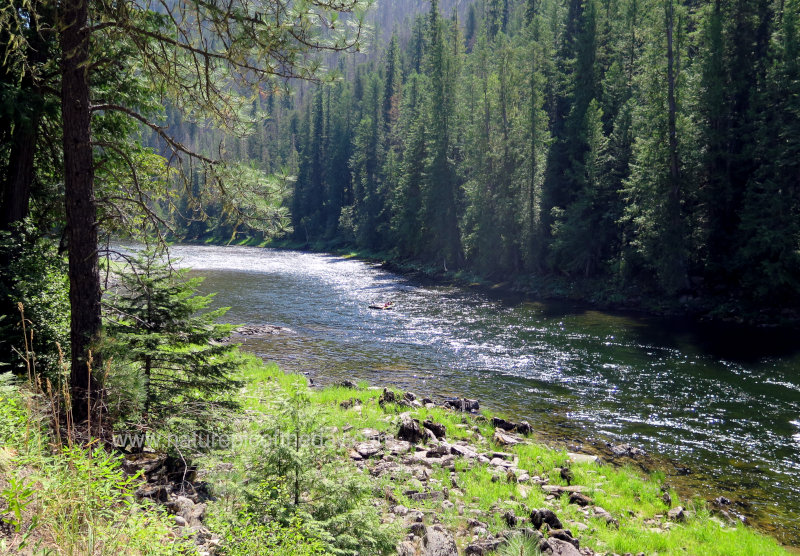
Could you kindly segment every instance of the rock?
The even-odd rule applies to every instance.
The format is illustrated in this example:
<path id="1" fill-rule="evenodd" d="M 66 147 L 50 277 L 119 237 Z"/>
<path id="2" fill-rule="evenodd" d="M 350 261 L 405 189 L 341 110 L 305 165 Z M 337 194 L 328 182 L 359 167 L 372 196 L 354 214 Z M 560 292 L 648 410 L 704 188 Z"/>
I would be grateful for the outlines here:
<path id="1" fill-rule="evenodd" d="M 619 527 L 619 522 L 606 510 L 596 505 L 593 509 L 594 516 L 604 520 L 606 524 L 612 526 Z"/>
<path id="2" fill-rule="evenodd" d="M 416 552 L 414 544 L 409 541 L 403 541 L 397 545 L 397 556 L 415 556 Z"/>
<path id="3" fill-rule="evenodd" d="M 425 438 L 425 435 L 417 420 L 407 416 L 402 419 L 399 430 L 397 435 L 398 439 L 406 441 L 415 444 L 419 442 Z"/>
<path id="4" fill-rule="evenodd" d="M 596 463 L 599 459 L 597 455 L 592 455 L 576 453 L 572 453 L 568 452 L 567 454 L 570 460 L 574 463 Z"/>
<path id="5" fill-rule="evenodd" d="M 501 418 L 493 417 L 492 420 L 492 425 L 497 428 L 499 428 L 505 431 L 511 431 L 516 428 L 516 424 Z"/>
<path id="6" fill-rule="evenodd" d="M 341 409 L 348 409 L 354 406 L 354 399 L 350 398 L 352 399 L 345 400 L 339 403 Z"/>
<path id="7" fill-rule="evenodd" d="M 433 458 L 445 456 L 450 454 L 450 446 L 446 445 L 438 445 L 440 446 L 435 446 L 431 449 L 427 451 L 426 456 L 429 458 Z"/>
<path id="8" fill-rule="evenodd" d="M 508 510 L 503 514 L 503 518 L 505 522 L 509 527 L 513 528 L 517 526 L 519 519 L 512 510 Z"/>
<path id="9" fill-rule="evenodd" d="M 424 405 L 432 404 L 434 403 L 433 400 L 427 397 L 423 397 L 420 402 Z"/>
<path id="10" fill-rule="evenodd" d="M 407 453 L 411 449 L 411 445 L 408 441 L 402 440 L 396 440 L 392 439 L 386 441 L 384 447 L 386 451 L 394 455 L 399 455 Z"/>
<path id="11" fill-rule="evenodd" d="M 177 515 L 173 517 L 173 520 L 176 526 L 183 527 L 185 527 L 187 524 L 186 520 L 181 516 Z"/>
<path id="12" fill-rule="evenodd" d="M 531 523 L 537 530 L 540 529 L 543 524 L 547 524 L 552 529 L 563 529 L 563 525 L 553 511 L 548 509 L 540 509 L 532 511 L 531 515 Z"/>
<path id="13" fill-rule="evenodd" d="M 425 534 L 423 538 L 423 556 L 458 556 L 458 549 L 452 534 L 441 525 L 434 525 L 425 528 Z"/>
<path id="14" fill-rule="evenodd" d="M 495 457 L 488 462 L 491 465 L 496 467 L 509 468 L 513 466 L 513 463 L 500 458 Z"/>
<path id="15" fill-rule="evenodd" d="M 372 440 L 357 444 L 355 447 L 356 452 L 364 458 L 368 458 L 376 454 L 380 451 L 381 447 L 381 443 L 376 440 Z"/>
<path id="16" fill-rule="evenodd" d="M 179 515 L 184 518 L 189 526 L 196 526 L 201 524 L 206 512 L 206 504 L 196 504 L 189 509 L 185 512 Z"/>
<path id="17" fill-rule="evenodd" d="M 571 492 L 569 498 L 569 503 L 578 505 L 584 507 L 593 503 L 592 499 L 583 494 L 579 492 Z"/>
<path id="18" fill-rule="evenodd" d="M 671 509 L 667 512 L 667 518 L 672 521 L 677 522 L 682 522 L 686 520 L 686 515 L 683 506 L 678 506 Z"/>
<path id="19" fill-rule="evenodd" d="M 364 459 L 363 458 L 355 449 L 351 449 L 349 452 L 349 456 L 352 460 L 357 461 L 361 461 Z"/>
<path id="20" fill-rule="evenodd" d="M 467 528 L 470 529 L 480 528 L 487 529 L 489 525 L 485 523 L 473 518 L 469 518 L 467 522 Z"/>
<path id="21" fill-rule="evenodd" d="M 506 539 L 502 538 L 495 538 L 491 539 L 486 539 L 474 542 L 467 546 L 464 553 L 467 556 L 473 555 L 480 556 L 487 555 L 494 552 L 502 545 L 506 543 Z"/>
<path id="22" fill-rule="evenodd" d="M 478 400 L 475 400 L 463 398 L 453 398 L 443 401 L 443 406 L 457 411 L 470 412 L 477 412 L 479 409 L 479 404 Z"/>
<path id="23" fill-rule="evenodd" d="M 582 492 L 587 488 L 581 485 L 560 486 L 562 485 L 550 485 L 546 484 L 541 486 L 542 490 L 548 494 L 552 494 L 556 496 L 560 496 L 564 493 Z"/>
<path id="24" fill-rule="evenodd" d="M 521 434 L 528 435 L 532 433 L 532 426 L 526 421 L 520 421 L 516 426 L 516 431 Z"/>
<path id="25" fill-rule="evenodd" d="M 160 454 L 149 452 L 126 455 L 122 463 L 123 470 L 131 476 L 139 472 L 146 476 L 151 474 L 158 469 L 163 466 L 167 458 L 166 454 Z"/>
<path id="26" fill-rule="evenodd" d="M 339 386 L 343 388 L 352 389 L 358 389 L 358 387 L 356 383 L 350 380 L 345 380 L 337 384 Z"/>
<path id="27" fill-rule="evenodd" d="M 633 458 L 643 456 L 647 454 L 639 448 L 634 447 L 626 443 L 613 446 L 611 446 L 611 450 L 614 455 L 618 457 L 628 457 Z"/>
<path id="28" fill-rule="evenodd" d="M 478 456 L 477 452 L 470 446 L 458 445 L 450 445 L 450 451 L 452 455 L 463 457 L 469 459 L 473 459 Z"/>
<path id="29" fill-rule="evenodd" d="M 729 506 L 732 504 L 731 500 L 723 496 L 719 496 L 721 497 L 718 497 L 713 500 L 713 504 L 720 507 L 725 506 Z"/>
<path id="30" fill-rule="evenodd" d="M 428 491 L 426 492 L 413 492 L 409 494 L 405 494 L 414 501 L 431 500 L 443 500 L 447 498 L 447 497 L 443 491 Z"/>
<path id="31" fill-rule="evenodd" d="M 368 440 L 373 440 L 378 439 L 381 435 L 380 431 L 376 429 L 368 428 L 363 428 L 360 432 L 363 437 Z"/>
<path id="32" fill-rule="evenodd" d="M 437 439 L 445 438 L 446 434 L 446 427 L 440 423 L 436 423 L 429 419 L 424 421 L 423 426 L 424 428 L 429 430 L 435 435 Z"/>
<path id="33" fill-rule="evenodd" d="M 403 396 L 403 400 L 410 403 L 411 402 L 417 400 L 416 395 L 409 391 L 410 392 L 405 392 Z"/>
<path id="34" fill-rule="evenodd" d="M 135 497 L 138 499 L 148 498 L 154 501 L 163 503 L 167 502 L 171 489 L 171 485 L 159 485 L 145 484 L 135 491 Z"/>
<path id="35" fill-rule="evenodd" d="M 425 534 L 426 526 L 421 522 L 412 522 L 408 527 L 408 532 L 416 536 L 422 536 Z"/>
<path id="36" fill-rule="evenodd" d="M 522 440 L 520 438 L 504 432 L 499 428 L 494 431 L 493 439 L 495 443 L 505 446 L 511 446 L 522 443 Z"/>
<path id="37" fill-rule="evenodd" d="M 455 507 L 453 503 L 448 500 L 443 500 L 441 506 L 443 510 L 449 510 Z"/>
<path id="38" fill-rule="evenodd" d="M 671 507 L 673 502 L 670 493 L 667 491 L 665 491 L 662 496 L 662 500 L 667 507 Z"/>
<path id="39" fill-rule="evenodd" d="M 387 388 L 384 389 L 379 399 L 379 404 L 382 406 L 388 403 L 396 403 L 397 401 L 395 393 Z"/>
<path id="40" fill-rule="evenodd" d="M 548 538 L 558 539 L 571 544 L 577 549 L 580 548 L 579 544 L 579 540 L 574 538 L 571 531 L 563 529 L 553 529 L 548 532 Z"/>
<path id="41" fill-rule="evenodd" d="M 541 553 L 550 556 L 583 556 L 579 550 L 572 544 L 557 538 L 548 538 L 540 543 L 540 549 Z"/>
<path id="42" fill-rule="evenodd" d="M 398 516 L 403 517 L 409 514 L 409 509 L 402 505 L 397 505 L 392 508 L 391 512 Z"/>

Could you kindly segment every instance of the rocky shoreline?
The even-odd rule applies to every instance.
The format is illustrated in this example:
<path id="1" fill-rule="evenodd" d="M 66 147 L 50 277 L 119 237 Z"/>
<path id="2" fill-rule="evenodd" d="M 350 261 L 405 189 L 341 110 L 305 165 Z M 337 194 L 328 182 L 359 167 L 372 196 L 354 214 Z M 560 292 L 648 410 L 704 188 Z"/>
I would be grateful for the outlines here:
<path id="1" fill-rule="evenodd" d="M 397 490 L 384 489 L 374 502 L 380 510 L 384 524 L 396 527 L 401 534 L 397 546 L 398 556 L 447 556 L 491 554 L 520 536 L 535 544 L 542 554 L 556 556 L 631 555 L 645 552 L 599 552 L 587 546 L 600 528 L 618 529 L 635 514 L 633 509 L 610 511 L 593 498 L 604 488 L 580 481 L 587 473 L 603 475 L 604 463 L 597 455 L 565 452 L 560 464 L 551 468 L 524 466 L 515 450 L 533 445 L 531 424 L 481 415 L 479 401 L 465 398 L 449 398 L 437 404 L 431 398 L 421 398 L 410 392 L 399 393 L 387 388 L 369 388 L 373 392 L 366 402 L 353 381 L 346 381 L 333 386 L 345 393 L 334 410 L 360 417 L 366 405 L 379 407 L 385 414 L 383 430 L 349 424 L 331 431 L 346 441 L 346 459 L 356 472 L 363 472 L 376 486 L 392 484 Z M 203 481 L 209 471 L 218 472 L 229 463 L 218 464 L 214 470 L 200 470 L 165 455 L 147 453 L 126 455 L 124 467 L 130 474 L 140 472 L 148 479 L 136 495 L 163 505 L 174 517 L 176 535 L 193 537 L 201 556 L 216 554 L 223 541 L 203 524 L 207 501 L 213 500 L 213 483 Z M 695 510 L 674 501 L 675 493 L 662 484 L 660 495 L 661 510 L 640 523 L 650 533 L 665 534 L 695 518 Z M 475 472 L 488 473 L 492 484 L 504 485 L 510 494 L 487 509 L 481 507 L 485 501 L 469 495 L 463 484 Z M 736 528 L 743 520 L 728 500 L 720 496 L 712 505 L 714 522 L 721 528 Z M 610 447 L 611 453 L 621 458 L 633 459 L 646 456 L 643 451 L 626 443 Z M 418 414 L 434 410 L 446 411 L 448 424 Z M 533 507 L 526 502 L 534 490 L 544 499 Z"/>

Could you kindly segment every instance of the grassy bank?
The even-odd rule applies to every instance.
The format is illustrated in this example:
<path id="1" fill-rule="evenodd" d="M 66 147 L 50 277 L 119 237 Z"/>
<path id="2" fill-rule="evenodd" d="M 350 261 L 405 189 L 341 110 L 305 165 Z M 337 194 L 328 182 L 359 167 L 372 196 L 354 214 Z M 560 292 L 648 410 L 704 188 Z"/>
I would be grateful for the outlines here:
<path id="1" fill-rule="evenodd" d="M 329 479 L 355 494 L 336 517 L 330 508 L 325 514 L 332 519 L 327 525 L 334 536 L 362 535 L 370 530 L 369 546 L 358 548 L 360 554 L 377 554 L 403 539 L 415 527 L 408 517 L 419 511 L 425 525 L 440 522 L 453 534 L 460 551 L 480 540 L 504 535 L 517 540 L 499 545 L 499 554 L 536 554 L 538 542 L 522 543 L 523 536 L 512 533 L 530 525 L 528 517 L 533 509 L 550 508 L 581 543 L 597 553 L 621 553 L 719 555 L 743 554 L 764 555 L 785 553 L 776 541 L 744 526 L 720 519 L 700 500 L 679 500 L 658 475 L 645 476 L 631 468 L 618 468 L 588 461 L 570 461 L 570 454 L 525 439 L 516 446 L 500 446 L 493 439 L 495 430 L 487 416 L 474 416 L 440 408 L 412 408 L 394 403 L 379 404 L 380 391 L 361 383 L 358 388 L 332 387 L 319 390 L 305 387 L 305 377 L 283 374 L 278 368 L 250 358 L 245 373 L 247 384 L 242 394 L 246 410 L 237 417 L 236 429 L 259 437 L 265 434 L 265 424 L 276 419 L 274 410 L 290 405 L 305 424 L 303 430 L 325 431 L 328 445 L 315 454 L 290 454 L 285 472 L 292 477 L 292 462 L 335 472 Z M 254 547 L 242 540 L 243 528 L 252 527 L 247 491 L 253 489 L 253 470 L 264 456 L 263 448 L 248 447 L 211 454 L 204 459 L 205 479 L 213 486 L 219 498 L 210 507 L 212 527 L 224 532 L 228 540 L 227 554 L 251 554 Z M 413 447 L 408 454 L 391 455 L 389 446 L 398 429 L 402 413 L 409 412 L 421 422 L 427 419 L 445 426 L 447 443 L 467 445 L 480 453 L 506 452 L 533 480 L 520 482 L 490 464 L 456 456 L 452 461 L 413 459 L 422 449 Z M 321 475 L 315 472 L 301 479 L 300 518 L 294 522 L 301 538 L 314 539 L 314 528 L 306 528 L 315 503 L 330 485 L 320 488 Z M 570 502 L 568 493 L 559 493 L 551 487 L 567 486 L 559 471 L 569 465 L 572 485 L 579 485 L 592 502 L 587 508 Z M 380 449 L 368 457 L 354 459 L 353 446 L 380 437 Z M 680 505 L 686 508 L 680 520 L 668 520 L 667 511 Z M 353 548 L 341 539 L 332 545 L 346 553 Z M 519 519 L 515 527 L 509 527 L 509 512 Z M 267 488 L 283 488 L 266 480 Z M 665 503 L 665 492 L 669 493 L 672 503 Z M 359 483 L 345 487 L 340 481 Z M 313 554 L 313 543 L 305 547 Z"/>
<path id="2" fill-rule="evenodd" d="M 499 445 L 490 416 L 465 414 L 440 407 L 409 407 L 398 391 L 395 402 L 382 400 L 383 391 L 364 384 L 310 389 L 304 376 L 287 374 L 253 356 L 241 355 L 241 373 L 245 384 L 238 395 L 242 410 L 219 416 L 229 422 L 233 441 L 213 446 L 194 461 L 200 465 L 194 488 L 205 491 L 203 524 L 222 542 L 211 552 L 193 542 L 196 531 L 169 514 L 163 506 L 134 496 L 143 479 L 122 473 L 121 457 L 99 448 L 59 447 L 49 428 L 45 401 L 27 393 L 24 387 L 4 381 L 0 387 L 0 553 L 93 555 L 98 554 L 224 554 L 228 555 L 389 554 L 417 548 L 436 523 L 462 554 L 476 546 L 493 546 L 499 555 L 534 555 L 563 534 L 531 523 L 536 510 L 551 509 L 580 546 L 598 554 L 765 555 L 786 553 L 773 538 L 714 514 L 702 500 L 680 500 L 658 474 L 646 476 L 632 468 L 617 468 L 554 449 L 512 432 L 517 445 Z M 443 438 L 429 435 L 413 445 L 397 440 L 399 426 L 410 419 L 442 425 Z M 588 499 L 583 507 L 569 497 L 572 489 Z M 669 519 L 668 510 L 683 506 L 680 518 Z"/>
<path id="3" fill-rule="evenodd" d="M 61 555 L 79 556 L 112 555 L 148 555 L 193 554 L 193 545 L 173 529 L 173 521 L 164 509 L 146 501 L 136 501 L 134 493 L 141 482 L 139 477 L 126 475 L 121 468 L 121 457 L 98 447 L 59 446 L 49 427 L 49 418 L 45 411 L 45 401 L 29 393 L 27 388 L 10 382 L 7 375 L 1 375 L 0 380 L 0 554 Z"/>

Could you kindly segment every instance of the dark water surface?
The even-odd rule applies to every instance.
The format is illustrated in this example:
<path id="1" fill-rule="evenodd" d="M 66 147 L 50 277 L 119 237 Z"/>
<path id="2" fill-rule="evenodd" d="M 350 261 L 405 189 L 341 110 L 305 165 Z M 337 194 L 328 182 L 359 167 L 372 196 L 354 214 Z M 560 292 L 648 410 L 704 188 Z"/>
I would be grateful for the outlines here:
<path id="1" fill-rule="evenodd" d="M 481 399 L 482 406 L 527 420 L 549 435 L 572 443 L 590 439 L 635 444 L 661 460 L 670 479 L 705 496 L 723 495 L 750 504 L 749 513 L 786 543 L 800 545 L 800 342 L 795 331 L 745 328 L 609 313 L 561 303 L 542 303 L 497 298 L 461 288 L 420 283 L 355 260 L 310 253 L 239 247 L 177 246 L 171 252 L 207 278 L 202 289 L 218 292 L 217 304 L 231 307 L 229 321 L 246 324 L 274 324 L 292 329 L 294 333 L 247 340 L 246 348 L 292 371 L 308 372 L 320 383 L 349 377 L 411 389 L 419 394 L 459 395 Z M 369 303 L 394 301 L 393 311 L 369 310 Z M 693 473 L 679 477 L 675 465 L 689 468 Z"/>

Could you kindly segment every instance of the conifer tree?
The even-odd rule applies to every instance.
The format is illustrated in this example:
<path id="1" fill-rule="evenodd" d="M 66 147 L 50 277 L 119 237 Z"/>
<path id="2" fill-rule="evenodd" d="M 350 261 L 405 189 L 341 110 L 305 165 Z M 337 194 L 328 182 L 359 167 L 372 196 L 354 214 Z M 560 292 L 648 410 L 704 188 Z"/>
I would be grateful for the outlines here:
<path id="1" fill-rule="evenodd" d="M 202 279 L 186 277 L 186 272 L 170 268 L 153 251 L 135 255 L 130 260 L 130 267 L 117 275 L 118 284 L 109 292 L 106 307 L 107 353 L 121 360 L 135 364 L 141 376 L 142 392 L 139 418 L 150 424 L 162 424 L 174 416 L 201 421 L 209 417 L 212 408 L 233 406 L 225 394 L 238 384 L 234 376 L 236 365 L 232 355 L 236 345 L 226 342 L 233 326 L 216 322 L 226 313 L 227 308 L 209 309 L 213 295 L 202 296 L 196 293 Z"/>

